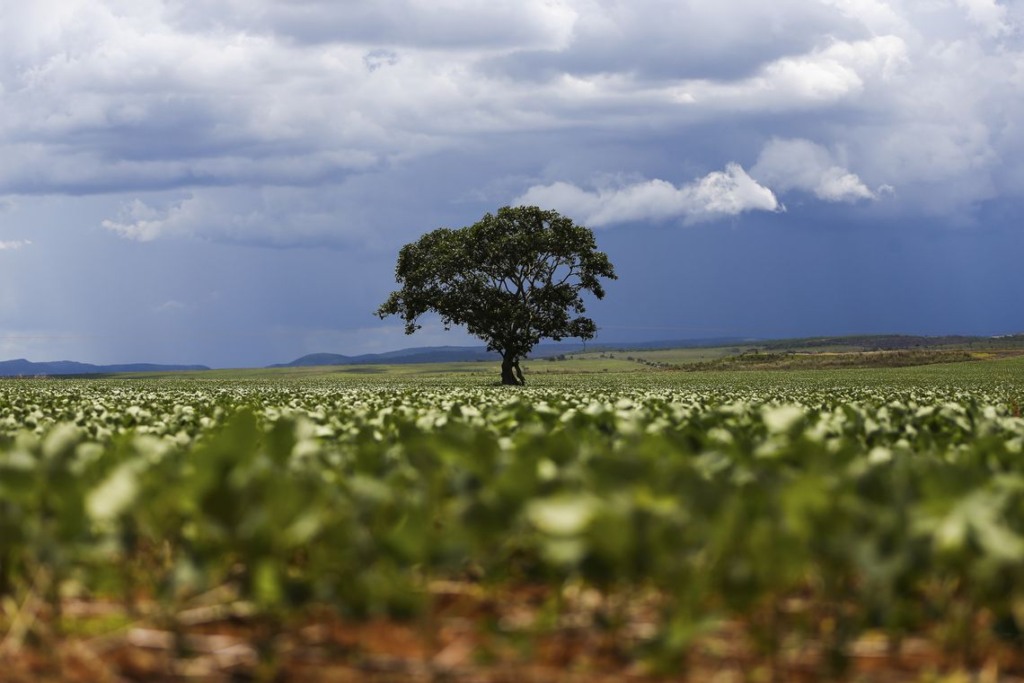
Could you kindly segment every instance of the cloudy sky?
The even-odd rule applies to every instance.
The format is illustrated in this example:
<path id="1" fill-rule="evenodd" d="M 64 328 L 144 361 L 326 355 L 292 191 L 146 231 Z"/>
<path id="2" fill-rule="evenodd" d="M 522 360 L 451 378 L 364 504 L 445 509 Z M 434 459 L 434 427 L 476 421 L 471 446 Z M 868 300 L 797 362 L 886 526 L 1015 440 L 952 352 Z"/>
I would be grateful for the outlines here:
<path id="1" fill-rule="evenodd" d="M 995 334 L 1024 331 L 1024 2 L 1016 0 L 299 0 L 0 0 L 0 359 L 202 363 L 220 367 L 263 365 L 314 352 L 360 353 L 439 343 L 464 344 L 471 338 L 430 325 L 406 338 L 397 320 L 378 321 L 371 313 L 394 287 L 393 268 L 399 246 L 438 226 L 465 226 L 503 205 L 525 203 L 553 208 L 594 229 L 621 276 L 591 308 L 604 342 L 742 336 L 771 337 L 881 332 Z"/>

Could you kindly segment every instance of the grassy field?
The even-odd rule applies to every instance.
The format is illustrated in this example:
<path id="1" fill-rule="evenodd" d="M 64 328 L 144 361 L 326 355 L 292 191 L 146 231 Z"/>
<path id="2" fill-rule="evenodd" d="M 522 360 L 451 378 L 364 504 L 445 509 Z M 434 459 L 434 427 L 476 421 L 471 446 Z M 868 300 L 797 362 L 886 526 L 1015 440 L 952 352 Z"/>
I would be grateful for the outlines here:
<path id="1" fill-rule="evenodd" d="M 522 364 L 526 373 L 535 377 L 604 373 L 628 373 L 671 370 L 703 371 L 832 369 L 841 368 L 885 368 L 1001 359 L 1024 354 L 1024 341 L 1017 337 L 985 340 L 972 338 L 969 346 L 944 343 L 924 344 L 912 343 L 901 338 L 877 337 L 859 337 L 848 339 L 806 340 L 712 347 L 651 349 L 611 349 L 524 360 Z M 182 375 L 212 379 L 351 377 L 379 377 L 450 376 L 488 378 L 497 372 L 498 362 L 407 363 L 384 365 L 369 364 L 216 370 Z M 119 375 L 138 379 L 167 377 L 166 372 Z"/>
<path id="2" fill-rule="evenodd" d="M 0 382 L 0 648 L 5 680 L 376 680 L 380 681 L 845 680 L 863 681 L 1018 680 L 1024 676 L 1024 417 L 1024 356 L 884 368 L 761 366 L 725 370 L 732 349 L 649 352 L 648 364 L 611 354 L 526 363 L 528 387 L 499 387 L 496 364 L 351 366 Z"/>
<path id="3" fill-rule="evenodd" d="M 1000 338 L 931 338 L 888 336 L 868 336 L 844 338 L 798 339 L 727 346 L 691 348 L 602 350 L 565 356 L 570 366 L 583 371 L 601 368 L 598 372 L 628 369 L 747 370 L 774 370 L 848 368 L 880 368 L 952 363 L 1003 358 L 1024 354 L 1024 339 L 1020 335 Z M 604 370 L 601 364 L 608 364 L 608 370 Z"/>

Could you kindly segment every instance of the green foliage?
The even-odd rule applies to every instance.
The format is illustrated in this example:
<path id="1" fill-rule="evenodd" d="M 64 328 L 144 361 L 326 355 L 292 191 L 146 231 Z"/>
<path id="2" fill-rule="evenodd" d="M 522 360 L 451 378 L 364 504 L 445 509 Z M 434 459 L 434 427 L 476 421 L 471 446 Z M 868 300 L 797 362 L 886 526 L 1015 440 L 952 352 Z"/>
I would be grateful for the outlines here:
<path id="1" fill-rule="evenodd" d="M 171 613 L 195 597 L 225 587 L 258 614 L 278 618 L 317 604 L 353 617 L 419 614 L 424 608 L 429 580 L 463 576 L 468 565 L 491 586 L 543 583 L 554 588 L 581 582 L 602 591 L 654 590 L 660 595 L 658 631 L 644 644 L 648 652 L 671 660 L 716 619 L 741 618 L 749 624 L 755 645 L 769 655 L 793 638 L 819 642 L 839 672 L 849 641 L 866 631 L 929 635 L 965 655 L 1019 623 L 1024 610 L 1024 420 L 1016 413 L 1022 394 L 1019 363 L 1005 363 L 986 380 L 937 367 L 891 374 L 652 374 L 586 379 L 514 391 L 467 382 L 437 387 L 428 380 L 342 377 L 285 381 L 9 381 L 0 385 L 0 592 L 20 602 L 47 574 L 53 600 L 70 590 L 131 601 L 141 594 L 158 598 Z"/>
<path id="2" fill-rule="evenodd" d="M 445 327 L 464 325 L 470 333 L 486 341 L 488 350 L 499 352 L 506 360 L 503 378 L 507 384 L 513 363 L 526 356 L 543 337 L 558 340 L 568 337 L 592 339 L 597 329 L 594 321 L 586 317 L 582 292 L 587 292 L 600 299 L 605 295 L 600 278 L 616 279 L 613 267 L 605 254 L 597 251 L 593 232 L 554 212 L 525 206 L 500 208 L 496 214 L 487 214 L 474 225 L 456 230 L 442 227 L 401 248 L 396 269 L 396 281 L 401 285 L 376 312 L 381 318 L 398 314 L 404 321 L 407 335 L 416 331 L 420 317 L 431 310 L 439 314 Z"/>

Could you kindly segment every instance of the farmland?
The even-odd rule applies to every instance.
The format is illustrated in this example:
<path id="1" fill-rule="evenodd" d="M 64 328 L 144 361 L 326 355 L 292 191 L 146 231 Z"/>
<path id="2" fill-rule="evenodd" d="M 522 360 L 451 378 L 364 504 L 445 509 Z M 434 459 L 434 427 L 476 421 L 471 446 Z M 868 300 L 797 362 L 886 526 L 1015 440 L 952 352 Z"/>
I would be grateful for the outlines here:
<path id="1" fill-rule="evenodd" d="M 1023 678 L 1024 588 L 1024 357 L 899 368 L 716 372 L 640 371 L 623 358 L 531 363 L 528 387 L 494 387 L 494 367 L 471 363 L 455 374 L 436 368 L 315 370 L 0 382 L 0 652 L 11 680 L 513 680 L 618 680 L 625 676 L 672 680 L 917 680 L 964 671 L 1002 681 Z"/>

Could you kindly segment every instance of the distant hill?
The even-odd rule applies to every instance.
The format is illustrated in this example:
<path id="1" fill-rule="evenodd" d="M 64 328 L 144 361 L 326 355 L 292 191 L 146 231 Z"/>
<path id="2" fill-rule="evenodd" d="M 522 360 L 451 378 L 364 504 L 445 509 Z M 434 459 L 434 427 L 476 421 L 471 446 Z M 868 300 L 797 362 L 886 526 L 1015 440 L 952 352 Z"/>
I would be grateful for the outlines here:
<path id="1" fill-rule="evenodd" d="M 932 337 L 890 334 L 788 339 L 765 339 L 730 337 L 704 339 L 590 343 L 570 342 L 551 342 L 537 345 L 528 358 L 536 359 L 587 352 L 619 352 L 668 349 L 737 347 L 734 353 L 740 353 L 742 348 L 757 348 L 769 352 L 881 351 L 927 349 L 967 349 L 973 351 L 1024 350 L 1024 334 L 1003 335 L 987 337 L 953 335 Z M 498 361 L 500 356 L 482 346 L 451 346 L 415 347 L 380 353 L 355 355 L 351 356 L 332 353 L 316 353 L 303 356 L 290 362 L 268 366 L 272 368 L 323 366 Z M 0 361 L 0 377 L 102 375 L 122 373 L 177 372 L 210 370 L 205 365 L 169 365 L 144 363 L 100 365 L 71 361 L 33 362 L 23 359 Z"/>
<path id="2" fill-rule="evenodd" d="M 306 355 L 286 364 L 275 364 L 268 367 L 294 367 L 317 366 L 344 365 L 352 364 L 352 358 L 344 355 L 328 353 L 316 353 Z"/>
<path id="3" fill-rule="evenodd" d="M 271 365 L 270 368 L 345 365 L 422 363 L 453 362 L 466 362 L 499 359 L 498 355 L 488 351 L 483 347 L 466 347 L 444 346 L 442 347 L 420 347 L 382 353 L 351 356 L 328 353 L 316 353 L 303 356 L 288 363 Z"/>
<path id="4" fill-rule="evenodd" d="M 72 361 L 32 362 L 25 359 L 0 361 L 0 377 L 86 375 L 142 372 L 168 372 L 209 370 L 208 366 L 198 365 L 167 365 L 140 363 L 132 364 L 97 365 Z"/>
<path id="5" fill-rule="evenodd" d="M 997 349 L 1024 349 L 1024 334 L 987 337 L 954 335 L 944 336 L 927 336 L 880 334 L 787 339 L 767 339 L 728 337 L 691 340 L 669 340 L 642 342 L 594 343 L 546 343 L 538 345 L 528 357 L 535 359 L 584 352 L 629 351 L 692 348 L 753 347 L 769 351 L 793 351 L 816 352 L 835 350 L 858 350 L 862 351 L 964 348 L 974 350 Z M 441 346 L 437 347 L 417 347 L 376 354 L 366 354 L 351 356 L 328 353 L 309 354 L 288 363 L 271 365 L 272 368 L 313 366 L 497 361 L 500 357 L 481 346 Z"/>
<path id="6" fill-rule="evenodd" d="M 288 363 L 271 365 L 270 368 L 345 365 L 433 363 L 455 362 L 497 361 L 500 357 L 497 353 L 489 352 L 482 346 L 441 346 L 437 347 L 417 347 L 382 353 L 351 356 L 328 353 L 317 353 L 303 356 Z M 748 343 L 753 340 L 734 338 L 702 340 L 679 340 L 648 342 L 614 343 L 551 343 L 539 344 L 530 354 L 529 358 L 542 358 L 585 351 L 614 351 L 623 350 L 709 347 Z"/>

